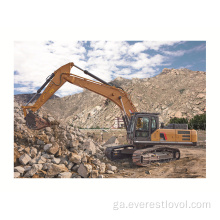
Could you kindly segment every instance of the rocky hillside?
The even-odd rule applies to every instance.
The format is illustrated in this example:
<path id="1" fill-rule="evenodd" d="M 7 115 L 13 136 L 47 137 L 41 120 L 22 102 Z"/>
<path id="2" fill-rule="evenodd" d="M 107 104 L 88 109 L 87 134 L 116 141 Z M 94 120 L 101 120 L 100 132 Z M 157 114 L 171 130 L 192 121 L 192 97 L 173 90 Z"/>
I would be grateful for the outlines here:
<path id="1" fill-rule="evenodd" d="M 206 72 L 198 71 L 192 71 L 188 69 L 165 69 L 160 74 L 152 78 L 138 79 L 137 78 L 130 80 L 122 78 L 116 78 L 113 82 L 114 84 L 123 88 L 131 97 L 131 99 L 139 111 L 150 112 L 156 112 L 160 113 L 160 121 L 167 123 L 171 117 L 183 117 L 190 118 L 195 115 L 204 113 L 206 106 Z M 103 97 L 87 90 L 85 90 L 81 93 L 57 99 L 50 100 L 44 105 L 44 109 L 59 120 L 64 121 L 70 125 L 73 125 L 78 127 L 89 128 L 98 126 L 101 127 L 112 127 L 114 120 L 114 118 L 121 115 L 120 110 L 115 104 Z"/>
<path id="2" fill-rule="evenodd" d="M 22 105 L 27 103 L 35 94 L 17 94 L 19 95 L 14 95 L 14 101 L 19 104 Z M 36 101 L 39 97 L 40 95 L 41 94 L 37 94 L 35 98 L 34 98 L 32 102 Z M 49 99 L 52 99 L 59 98 L 58 96 L 54 95 Z"/>

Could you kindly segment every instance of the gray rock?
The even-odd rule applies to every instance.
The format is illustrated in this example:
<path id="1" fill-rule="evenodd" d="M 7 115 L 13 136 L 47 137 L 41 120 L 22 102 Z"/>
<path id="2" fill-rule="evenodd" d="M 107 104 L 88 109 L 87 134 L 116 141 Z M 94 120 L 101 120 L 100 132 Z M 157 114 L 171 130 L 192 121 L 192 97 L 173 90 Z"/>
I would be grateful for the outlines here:
<path id="1" fill-rule="evenodd" d="M 45 131 L 46 129 L 46 132 L 51 132 L 53 130 L 49 127 L 46 127 Z"/>
<path id="2" fill-rule="evenodd" d="M 100 166 L 100 174 L 104 174 L 105 172 L 106 167 L 105 163 L 101 163 Z"/>
<path id="3" fill-rule="evenodd" d="M 26 122 L 24 118 L 22 117 L 17 117 L 16 120 L 19 124 L 25 124 Z"/>
<path id="4" fill-rule="evenodd" d="M 69 161 L 74 163 L 79 164 L 81 163 L 81 156 L 74 153 L 71 153 L 69 159 Z"/>
<path id="5" fill-rule="evenodd" d="M 47 150 L 47 152 L 54 155 L 58 152 L 59 148 L 59 145 L 55 142 L 54 142 L 51 147 Z"/>
<path id="6" fill-rule="evenodd" d="M 24 172 L 26 172 L 30 170 L 31 168 L 31 166 L 24 166 Z"/>
<path id="7" fill-rule="evenodd" d="M 52 177 L 62 172 L 68 172 L 68 168 L 63 164 L 55 165 L 57 164 L 53 164 L 48 168 L 47 172 L 47 176 L 50 177 Z"/>
<path id="8" fill-rule="evenodd" d="M 114 174 L 114 172 L 110 170 L 107 170 L 106 173 L 109 174 Z"/>
<path id="9" fill-rule="evenodd" d="M 14 172 L 14 178 L 19 178 L 20 177 L 20 173 L 18 172 Z"/>
<path id="10" fill-rule="evenodd" d="M 26 165 L 31 159 L 31 158 L 28 154 L 24 154 L 20 156 L 19 161 L 22 165 Z"/>
<path id="11" fill-rule="evenodd" d="M 77 171 L 79 175 L 83 177 L 83 178 L 87 178 L 91 172 L 92 170 L 92 166 L 89 164 L 80 164 L 78 171 Z"/>
<path id="12" fill-rule="evenodd" d="M 52 165 L 52 163 L 44 163 L 42 169 L 44 170 L 48 170 Z"/>
<path id="13" fill-rule="evenodd" d="M 64 155 L 60 157 L 61 161 L 60 160 L 60 164 L 68 164 L 68 156 L 66 155 Z"/>
<path id="14" fill-rule="evenodd" d="M 79 140 L 75 139 L 77 140 L 74 140 L 70 141 L 70 145 L 69 143 L 70 147 L 71 148 L 78 149 L 79 144 Z"/>
<path id="15" fill-rule="evenodd" d="M 56 120 L 52 117 L 49 117 L 47 118 L 50 123 L 55 121 Z"/>
<path id="16" fill-rule="evenodd" d="M 87 157 L 85 156 L 83 156 L 81 160 L 82 163 L 87 163 Z"/>
<path id="17" fill-rule="evenodd" d="M 28 164 L 32 166 L 34 164 L 38 163 L 38 161 L 40 157 L 36 157 L 34 158 L 31 160 L 30 160 Z"/>
<path id="18" fill-rule="evenodd" d="M 54 157 L 51 162 L 57 164 L 59 164 L 61 160 L 60 158 L 56 158 Z"/>
<path id="19" fill-rule="evenodd" d="M 92 163 L 97 166 L 100 166 L 101 165 L 101 161 L 98 159 L 96 158 L 92 160 Z"/>
<path id="20" fill-rule="evenodd" d="M 44 145 L 44 141 L 38 139 L 37 141 L 37 145 Z"/>
<path id="21" fill-rule="evenodd" d="M 46 162 L 47 160 L 45 157 L 41 156 L 38 161 L 38 164 L 42 164 Z"/>
<path id="22" fill-rule="evenodd" d="M 43 153 L 42 156 L 43 157 L 47 159 L 51 159 L 51 155 L 47 154 L 48 153 Z"/>
<path id="23" fill-rule="evenodd" d="M 71 178 L 72 174 L 71 172 L 62 172 L 64 173 L 60 173 L 58 176 L 58 178 Z"/>
<path id="24" fill-rule="evenodd" d="M 19 147 L 17 148 L 19 152 L 22 152 L 24 149 L 25 148 Z"/>
<path id="25" fill-rule="evenodd" d="M 14 171 L 16 172 L 20 172 L 18 173 L 23 174 L 25 170 L 24 168 L 20 166 L 16 166 L 15 168 L 14 166 Z"/>
<path id="26" fill-rule="evenodd" d="M 109 170 L 111 170 L 111 164 L 107 163 L 106 165 L 106 169 Z"/>
<path id="27" fill-rule="evenodd" d="M 50 142 L 53 142 L 51 143 L 55 142 L 55 138 L 53 137 L 51 137 L 50 140 Z"/>
<path id="28" fill-rule="evenodd" d="M 85 152 L 92 155 L 96 154 L 96 147 L 94 143 L 92 142 L 94 141 L 86 141 L 84 144 L 85 150 L 86 148 Z"/>
<path id="29" fill-rule="evenodd" d="M 30 151 L 30 154 L 32 158 L 35 158 L 37 154 L 37 149 L 33 147 L 32 147 Z"/>
<path id="30" fill-rule="evenodd" d="M 79 167 L 79 165 L 76 165 L 72 167 L 71 170 L 75 172 L 77 172 L 77 171 Z"/>
<path id="31" fill-rule="evenodd" d="M 106 163 L 106 169 L 112 171 L 116 171 L 117 169 L 117 167 L 116 166 L 112 166 L 112 165 L 108 163 L 107 165 Z"/>
<path id="32" fill-rule="evenodd" d="M 37 171 L 42 169 L 43 165 L 41 164 L 34 164 L 31 168 L 24 176 L 26 178 L 31 177 L 35 174 L 36 174 Z"/>
<path id="33" fill-rule="evenodd" d="M 81 176 L 76 173 L 73 173 L 71 178 L 81 178 Z"/>
<path id="34" fill-rule="evenodd" d="M 114 146 L 119 144 L 119 142 L 116 136 L 112 136 L 107 142 L 102 145 L 105 146 L 105 145 L 108 146 L 106 145 L 110 146 Z"/>
<path id="35" fill-rule="evenodd" d="M 44 149 L 45 153 L 46 152 L 50 149 L 51 146 L 52 148 L 52 144 L 46 144 L 43 149 Z"/>
<path id="36" fill-rule="evenodd" d="M 70 162 L 69 162 L 67 166 L 67 167 L 70 171 L 74 165 L 74 163 Z"/>
<path id="37" fill-rule="evenodd" d="M 114 173 L 117 169 L 117 167 L 115 166 L 111 166 L 111 169 Z"/>

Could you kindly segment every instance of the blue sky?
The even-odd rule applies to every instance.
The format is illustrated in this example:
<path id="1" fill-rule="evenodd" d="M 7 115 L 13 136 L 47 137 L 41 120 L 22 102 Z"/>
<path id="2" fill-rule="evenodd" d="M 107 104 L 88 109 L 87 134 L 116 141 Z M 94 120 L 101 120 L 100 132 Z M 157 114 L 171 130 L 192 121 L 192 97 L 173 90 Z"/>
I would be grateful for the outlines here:
<path id="1" fill-rule="evenodd" d="M 118 77 L 122 77 L 130 79 L 135 78 L 143 78 L 152 77 L 160 73 L 165 68 L 176 68 L 174 69 L 187 68 L 196 71 L 206 71 L 206 41 L 77 41 L 70 42 L 58 41 L 16 41 L 14 44 L 14 94 L 33 93 L 44 83 L 47 76 L 57 69 L 61 66 L 69 62 L 73 62 L 78 66 L 89 71 L 108 82 Z M 78 87 L 67 83 L 57 91 L 55 95 L 62 96 L 70 95 L 83 91 Z M 73 67 L 71 73 L 87 78 L 90 78 L 77 69 Z"/>

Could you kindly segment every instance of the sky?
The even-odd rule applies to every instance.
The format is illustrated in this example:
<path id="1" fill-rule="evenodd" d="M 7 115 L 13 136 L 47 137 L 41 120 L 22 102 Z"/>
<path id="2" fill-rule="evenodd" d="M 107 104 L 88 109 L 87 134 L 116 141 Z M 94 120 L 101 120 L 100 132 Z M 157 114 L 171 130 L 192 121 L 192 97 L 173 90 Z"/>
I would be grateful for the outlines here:
<path id="1" fill-rule="evenodd" d="M 117 76 L 129 79 L 136 78 L 145 78 L 152 77 L 161 73 L 164 68 L 170 68 L 178 69 L 185 68 L 196 71 L 206 71 L 206 41 L 74 41 L 72 42 L 47 40 L 49 41 L 14 41 L 14 94 L 18 94 L 35 93 L 40 86 L 44 83 L 47 77 L 58 68 L 67 63 L 72 62 L 77 66 L 92 73 L 107 82 L 114 80 Z M 66 82 L 55 94 L 61 97 L 81 92 L 81 88 Z M 87 78 L 91 78 L 79 70 L 73 67 L 71 73 Z"/>

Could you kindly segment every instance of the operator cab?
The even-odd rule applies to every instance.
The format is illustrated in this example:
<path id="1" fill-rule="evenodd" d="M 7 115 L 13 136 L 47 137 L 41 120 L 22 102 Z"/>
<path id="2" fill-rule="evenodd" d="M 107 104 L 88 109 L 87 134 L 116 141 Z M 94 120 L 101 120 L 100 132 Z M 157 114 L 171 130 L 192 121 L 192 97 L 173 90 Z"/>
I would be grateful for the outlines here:
<path id="1" fill-rule="evenodd" d="M 159 113 L 146 113 L 142 112 L 144 113 L 133 113 L 129 122 L 127 130 L 127 138 L 129 143 L 133 145 L 134 141 L 150 141 L 151 139 L 151 135 L 155 130 L 159 129 L 159 116 L 158 118 Z"/>

